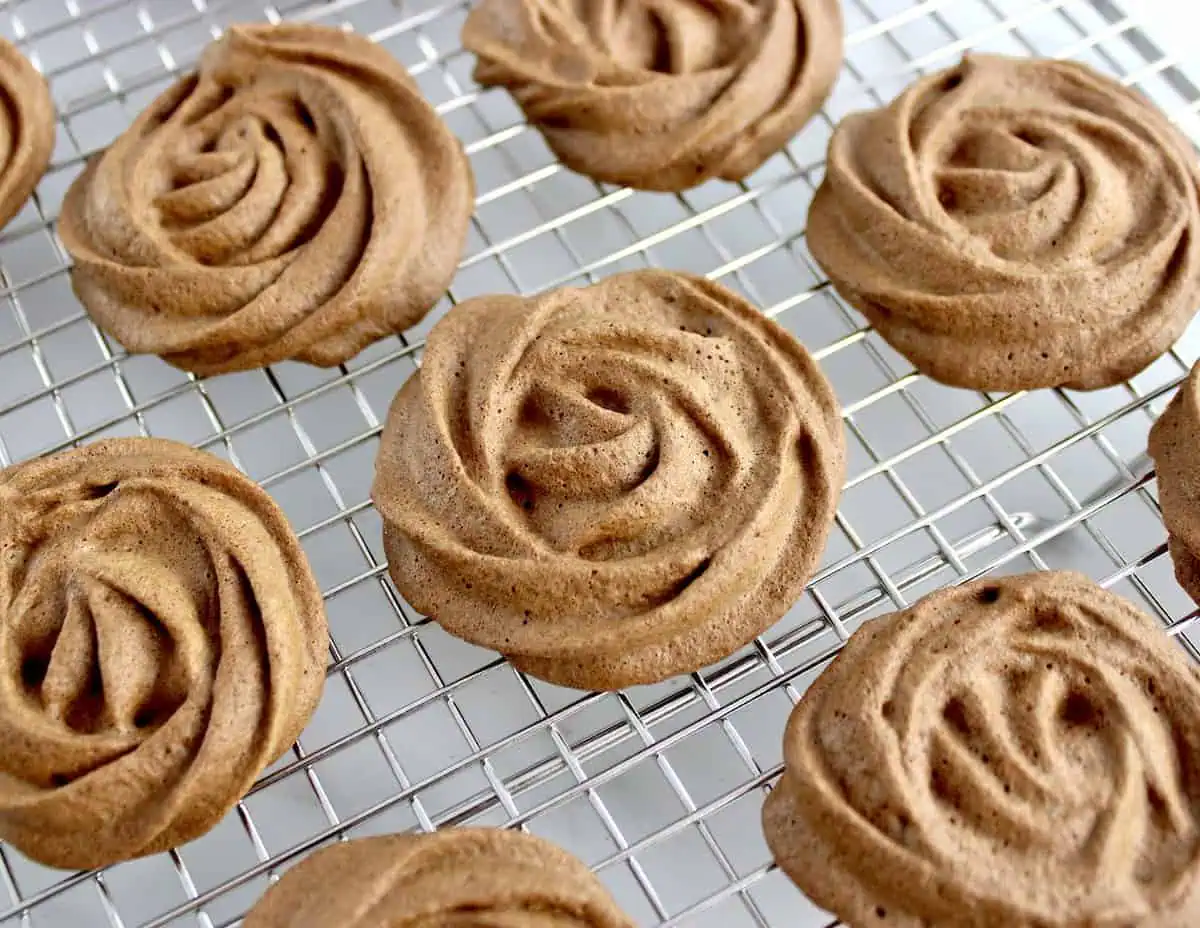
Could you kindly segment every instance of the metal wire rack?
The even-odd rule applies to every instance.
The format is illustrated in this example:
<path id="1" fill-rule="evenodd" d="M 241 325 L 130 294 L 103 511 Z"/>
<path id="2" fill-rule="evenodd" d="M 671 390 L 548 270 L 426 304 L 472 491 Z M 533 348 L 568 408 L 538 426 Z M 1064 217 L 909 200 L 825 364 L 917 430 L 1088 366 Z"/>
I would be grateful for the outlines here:
<path id="1" fill-rule="evenodd" d="M 822 115 L 745 184 L 714 183 L 676 197 L 597 185 L 560 167 L 503 92 L 477 89 L 457 37 L 469 4 L 455 0 L 0 0 L 0 33 L 15 41 L 50 79 L 61 120 L 54 160 L 35 197 L 0 237 L 0 465 L 104 436 L 139 434 L 176 438 L 225 456 L 261 482 L 281 503 L 303 540 L 326 595 L 332 641 L 327 695 L 302 739 L 212 834 L 172 853 L 87 874 L 47 871 L 0 845 L 0 926 L 234 926 L 275 876 L 322 843 L 369 834 L 471 823 L 522 827 L 557 841 L 592 865 L 631 915 L 642 925 L 832 925 L 773 868 L 758 825 L 762 798 L 780 769 L 781 730 L 795 700 L 859 622 L 981 573 L 1056 567 L 1078 568 L 1142 604 L 1196 657 L 1196 610 L 1172 579 L 1153 482 L 1143 451 L 1149 425 L 1200 351 L 1196 328 L 1173 351 L 1128 385 L 1098 392 L 990 395 L 941 387 L 914 373 L 831 290 L 805 249 L 804 219 L 833 122 L 850 110 L 884 103 L 919 73 L 945 66 L 967 49 L 1079 58 L 1143 90 L 1198 140 L 1200 96 L 1185 61 L 1160 46 L 1147 21 L 1166 1 L 1121 5 L 1109 0 L 845 0 L 848 62 Z M 849 480 L 825 560 L 804 598 L 762 639 L 722 664 L 687 678 L 615 694 L 583 694 L 525 679 L 497 656 L 454 640 L 407 606 L 386 578 L 378 518 L 368 497 L 381 419 L 394 392 L 419 364 L 424 333 L 454 300 L 483 292 L 533 291 L 649 264 L 704 273 L 740 290 L 814 350 L 842 400 L 850 448 Z M 230 22 L 284 17 L 345 24 L 378 40 L 406 64 L 469 151 L 480 191 L 468 249 L 448 300 L 418 327 L 329 372 L 295 364 L 207 380 L 191 379 L 153 358 L 127 356 L 92 326 L 71 293 L 54 224 L 64 191 L 89 155 L 105 145 Z"/>

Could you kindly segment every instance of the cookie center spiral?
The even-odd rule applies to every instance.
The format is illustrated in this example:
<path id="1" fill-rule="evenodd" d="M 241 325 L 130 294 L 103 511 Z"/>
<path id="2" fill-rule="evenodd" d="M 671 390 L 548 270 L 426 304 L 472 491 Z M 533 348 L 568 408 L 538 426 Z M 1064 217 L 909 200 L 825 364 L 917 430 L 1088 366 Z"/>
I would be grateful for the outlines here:
<path id="1" fill-rule="evenodd" d="M 75 486 L 71 500 L 25 518 L 23 537 L 6 545 L 4 570 L 7 587 L 17 590 L 4 627 L 5 669 L 26 704 L 62 734 L 49 736 L 36 757 L 22 757 L 22 778 L 59 786 L 127 752 L 172 718 L 211 666 L 212 651 L 219 600 L 230 592 L 219 590 L 210 550 L 188 527 L 188 515 L 171 505 L 169 496 L 135 482 Z M 158 577 L 156 590 L 141 583 L 148 576 Z M 97 736 L 74 744 L 71 736 Z M 27 503 L 36 510 L 36 496 Z"/>
<path id="2" fill-rule="evenodd" d="M 504 485 L 510 501 L 533 532 L 557 550 L 592 560 L 612 561 L 637 557 L 699 531 L 720 533 L 720 519 L 713 519 L 714 502 L 747 477 L 755 462 L 740 450 L 754 445 L 745 425 L 763 414 L 748 401 L 745 418 L 718 407 L 724 397 L 752 395 L 735 344 L 729 339 L 687 331 L 603 321 L 579 325 L 567 332 L 546 334 L 526 353 L 513 378 L 517 390 L 496 396 L 514 404 L 516 413 L 504 461 Z"/>
<path id="3" fill-rule="evenodd" d="M 317 115 L 319 108 L 309 106 L 295 87 L 276 86 L 264 79 L 251 92 L 215 85 L 187 101 L 194 110 L 187 129 L 162 142 L 170 147 L 166 158 L 146 158 L 146 167 L 153 180 L 148 186 L 159 224 L 171 244 L 199 264 L 245 266 L 278 257 L 306 244 L 320 231 L 338 201 L 345 177 L 338 150 L 347 149 L 334 123 Z"/>
<path id="4" fill-rule="evenodd" d="M 757 6 L 744 0 L 709 3 L 698 0 L 670 0 L 666 3 L 647 0 L 610 0 L 598 3 L 593 0 L 572 0 L 573 14 L 610 58 L 625 68 L 669 75 L 681 75 L 723 67 L 733 62 L 743 52 L 753 28 L 762 15 Z"/>
<path id="5" fill-rule="evenodd" d="M 1122 125 L 1112 105 L 1098 109 L 1085 91 L 1065 84 L 1019 88 L 993 81 L 997 64 L 971 59 L 912 99 L 911 121 L 907 127 L 915 159 L 926 168 L 931 196 L 961 232 L 977 239 L 999 258 L 1056 265 L 1112 260 L 1147 243 L 1178 211 L 1175 182 L 1148 131 Z"/>

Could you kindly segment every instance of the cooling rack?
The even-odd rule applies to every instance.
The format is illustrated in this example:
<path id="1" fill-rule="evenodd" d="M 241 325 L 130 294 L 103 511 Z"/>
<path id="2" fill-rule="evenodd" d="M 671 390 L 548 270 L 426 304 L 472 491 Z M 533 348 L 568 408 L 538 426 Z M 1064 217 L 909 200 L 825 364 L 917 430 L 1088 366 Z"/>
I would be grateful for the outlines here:
<path id="1" fill-rule="evenodd" d="M 457 39 L 468 5 L 460 0 L 313 0 L 266 4 L 256 0 L 0 0 L 0 33 L 15 41 L 49 78 L 61 118 L 54 161 L 35 198 L 0 236 L 0 465 L 105 436 L 142 434 L 180 439 L 228 458 L 263 484 L 282 505 L 302 538 L 326 597 L 332 636 L 327 694 L 306 733 L 212 834 L 173 852 L 92 873 L 65 874 L 40 867 L 0 844 L 0 926 L 232 926 L 275 877 L 315 848 L 343 838 L 469 823 L 522 827 L 562 844 L 589 863 L 640 925 L 821 926 L 834 924 L 773 868 L 758 825 L 762 797 L 780 771 L 782 729 L 791 706 L 858 624 L 938 588 L 983 574 L 1069 566 L 1140 602 L 1195 657 L 1196 611 L 1172 579 L 1145 441 L 1149 426 L 1200 351 L 1199 328 L 1131 384 L 1093 393 L 987 394 L 941 387 L 916 374 L 833 293 L 806 251 L 804 221 L 833 122 L 847 112 L 887 101 L 917 74 L 948 65 L 967 49 L 1078 58 L 1144 91 L 1197 140 L 1200 94 L 1182 61 L 1148 19 L 1182 5 L 1082 0 L 846 0 L 847 66 L 823 113 L 745 184 L 713 183 L 676 197 L 595 184 L 560 167 L 503 92 L 479 90 Z M 584 694 L 524 678 L 494 654 L 455 641 L 405 603 L 386 578 L 378 518 L 368 497 L 382 417 L 393 394 L 420 362 L 424 333 L 453 301 L 483 292 L 532 291 L 649 265 L 704 273 L 738 289 L 796 334 L 820 359 L 843 404 L 850 456 L 846 489 L 825 559 L 808 591 L 784 619 L 750 647 L 700 674 L 614 694 Z M 295 365 L 205 380 L 191 379 L 154 358 L 128 357 L 90 324 L 72 294 L 54 224 L 64 192 L 88 156 L 108 143 L 230 22 L 289 18 L 342 24 L 375 38 L 405 63 L 468 150 L 480 192 L 466 254 L 449 296 L 423 324 L 330 371 Z"/>

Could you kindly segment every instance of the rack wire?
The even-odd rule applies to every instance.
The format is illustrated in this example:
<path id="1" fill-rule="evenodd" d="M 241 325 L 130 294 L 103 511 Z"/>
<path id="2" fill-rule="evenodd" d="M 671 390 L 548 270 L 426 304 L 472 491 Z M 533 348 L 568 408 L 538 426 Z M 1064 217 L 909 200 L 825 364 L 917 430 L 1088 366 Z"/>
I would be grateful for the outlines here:
<path id="1" fill-rule="evenodd" d="M 941 387 L 920 376 L 834 294 L 806 251 L 804 220 L 832 126 L 846 111 L 883 104 L 919 73 L 946 66 L 967 49 L 1078 58 L 1144 91 L 1197 140 L 1200 96 L 1185 61 L 1158 46 L 1150 31 L 1112 0 L 845 0 L 848 62 L 822 114 L 745 184 L 714 183 L 675 197 L 595 184 L 560 167 L 503 92 L 479 90 L 458 39 L 468 3 L 436 0 L 0 0 L 0 27 L 48 76 L 59 111 L 57 151 L 36 196 L 0 238 L 0 466 L 104 436 L 141 434 L 180 439 L 228 458 L 267 487 L 292 519 L 324 589 L 331 629 L 329 681 L 322 705 L 302 738 L 213 833 L 174 852 L 90 873 L 48 871 L 0 844 L 0 926 L 232 926 L 275 877 L 324 843 L 364 835 L 471 823 L 521 827 L 556 841 L 586 860 L 641 925 L 833 925 L 773 867 L 759 829 L 760 802 L 780 771 L 781 735 L 790 707 L 860 622 L 910 603 L 932 589 L 987 573 L 1063 567 L 1079 569 L 1142 604 L 1196 658 L 1196 609 L 1173 581 L 1145 441 L 1149 426 L 1200 352 L 1195 328 L 1173 351 L 1127 385 L 1093 393 L 984 394 Z M 584 694 L 526 679 L 497 656 L 452 639 L 406 604 L 389 582 L 369 490 L 382 417 L 394 392 L 419 364 L 424 334 L 452 302 L 481 292 L 530 292 L 649 264 L 703 273 L 739 290 L 796 334 L 817 355 L 843 403 L 850 453 L 849 478 L 825 560 L 800 603 L 755 644 L 703 673 L 615 694 Z M 67 257 L 53 230 L 63 193 L 86 159 L 110 141 L 231 22 L 290 18 L 346 25 L 380 41 L 404 63 L 467 148 L 480 189 L 467 252 L 448 298 L 419 326 L 330 371 L 293 364 L 207 380 L 189 378 L 154 358 L 128 356 L 91 324 L 69 290 Z"/>

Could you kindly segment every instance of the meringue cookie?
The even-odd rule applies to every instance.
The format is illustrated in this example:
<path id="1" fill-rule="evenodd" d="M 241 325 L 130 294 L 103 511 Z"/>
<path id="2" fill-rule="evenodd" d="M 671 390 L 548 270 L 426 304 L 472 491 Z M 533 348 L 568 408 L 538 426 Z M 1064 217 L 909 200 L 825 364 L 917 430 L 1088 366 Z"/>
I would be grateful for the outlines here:
<path id="1" fill-rule="evenodd" d="M 17 214 L 34 191 L 49 163 L 55 142 L 55 109 L 46 81 L 27 59 L 9 42 L 0 38 L 0 163 L 0 226 L 4 225 Z"/>
<path id="2" fill-rule="evenodd" d="M 931 594 L 906 611 L 866 623 L 806 693 L 789 719 L 784 741 L 785 775 L 767 799 L 763 814 L 766 839 L 779 865 L 813 900 L 853 926 L 976 928 L 1086 928 L 1101 925 L 1176 928 L 1200 924 L 1200 678 L 1188 659 L 1151 618 L 1079 574 L 1048 572 L 984 580 Z"/>
<path id="3" fill-rule="evenodd" d="M 516 667 L 552 682 L 581 688 L 614 689 L 696 670 L 731 654 L 778 620 L 797 598 L 821 555 L 845 471 L 842 423 L 832 390 L 809 355 L 792 336 L 733 293 L 702 278 L 650 270 L 613 276 L 589 288 L 555 290 L 536 297 L 487 296 L 458 305 L 431 330 L 420 370 L 408 380 L 393 402 L 381 441 L 373 496 L 382 517 L 391 576 L 407 600 L 459 637 L 507 655 Z"/>
<path id="4" fill-rule="evenodd" d="M 483 0 L 472 9 L 463 30 L 463 45 L 480 57 L 474 78 L 481 84 L 507 87 L 559 159 L 570 168 L 599 180 L 648 190 L 679 191 L 711 179 L 742 180 L 783 147 L 820 107 L 834 84 L 842 59 L 842 18 L 839 0 L 721 0 L 717 3 L 688 0 Z"/>
<path id="5" fill-rule="evenodd" d="M 1125 380 L 1159 357 L 1181 334 L 1200 303 L 1200 181 L 1194 149 L 1143 96 L 1084 66 L 1073 62 L 971 55 L 954 68 L 919 80 L 884 109 L 851 115 L 840 123 L 830 143 L 826 175 L 812 203 L 807 225 L 810 250 L 839 292 L 865 315 L 885 339 L 923 372 L 950 385 L 996 391 L 1061 386 L 1092 390 Z"/>
<path id="6" fill-rule="evenodd" d="M 1156 465 L 1159 501 L 1163 519 L 1168 531 L 1168 543 L 1177 581 L 1200 604 L 1200 463 L 1195 455 L 1200 443 L 1200 364 L 1192 368 L 1191 373 L 1150 431 L 1148 450 Z"/>
<path id="7" fill-rule="evenodd" d="M 131 352 L 154 353 L 179 367 L 202 375 L 249 369 L 291 359 L 328 367 L 346 361 L 370 343 L 415 324 L 445 292 L 460 256 L 473 203 L 473 181 L 464 151 L 397 61 L 368 39 L 328 27 L 290 24 L 234 27 L 205 51 L 198 70 L 169 89 L 74 182 L 65 201 L 58 232 L 75 261 L 71 282 L 93 319 Z"/>
<path id="8" fill-rule="evenodd" d="M 154 439 L 116 439 L 0 470 L 0 837 L 44 865 L 86 869 L 166 850 L 205 834 L 243 797 L 260 771 L 291 747 L 319 701 L 325 674 L 328 640 L 322 600 L 299 542 L 269 496 L 227 462 L 180 444 Z"/>
<path id="9" fill-rule="evenodd" d="M 359 928 L 415 928 L 437 925 L 492 925 L 505 928 L 633 928 L 633 922 L 619 910 L 606 889 L 581 861 L 542 838 L 516 831 L 475 828 L 452 828 L 425 835 L 394 835 L 353 840 L 320 850 L 287 873 L 246 917 L 243 928 L 300 928 L 304 926 L 355 926 Z"/>

